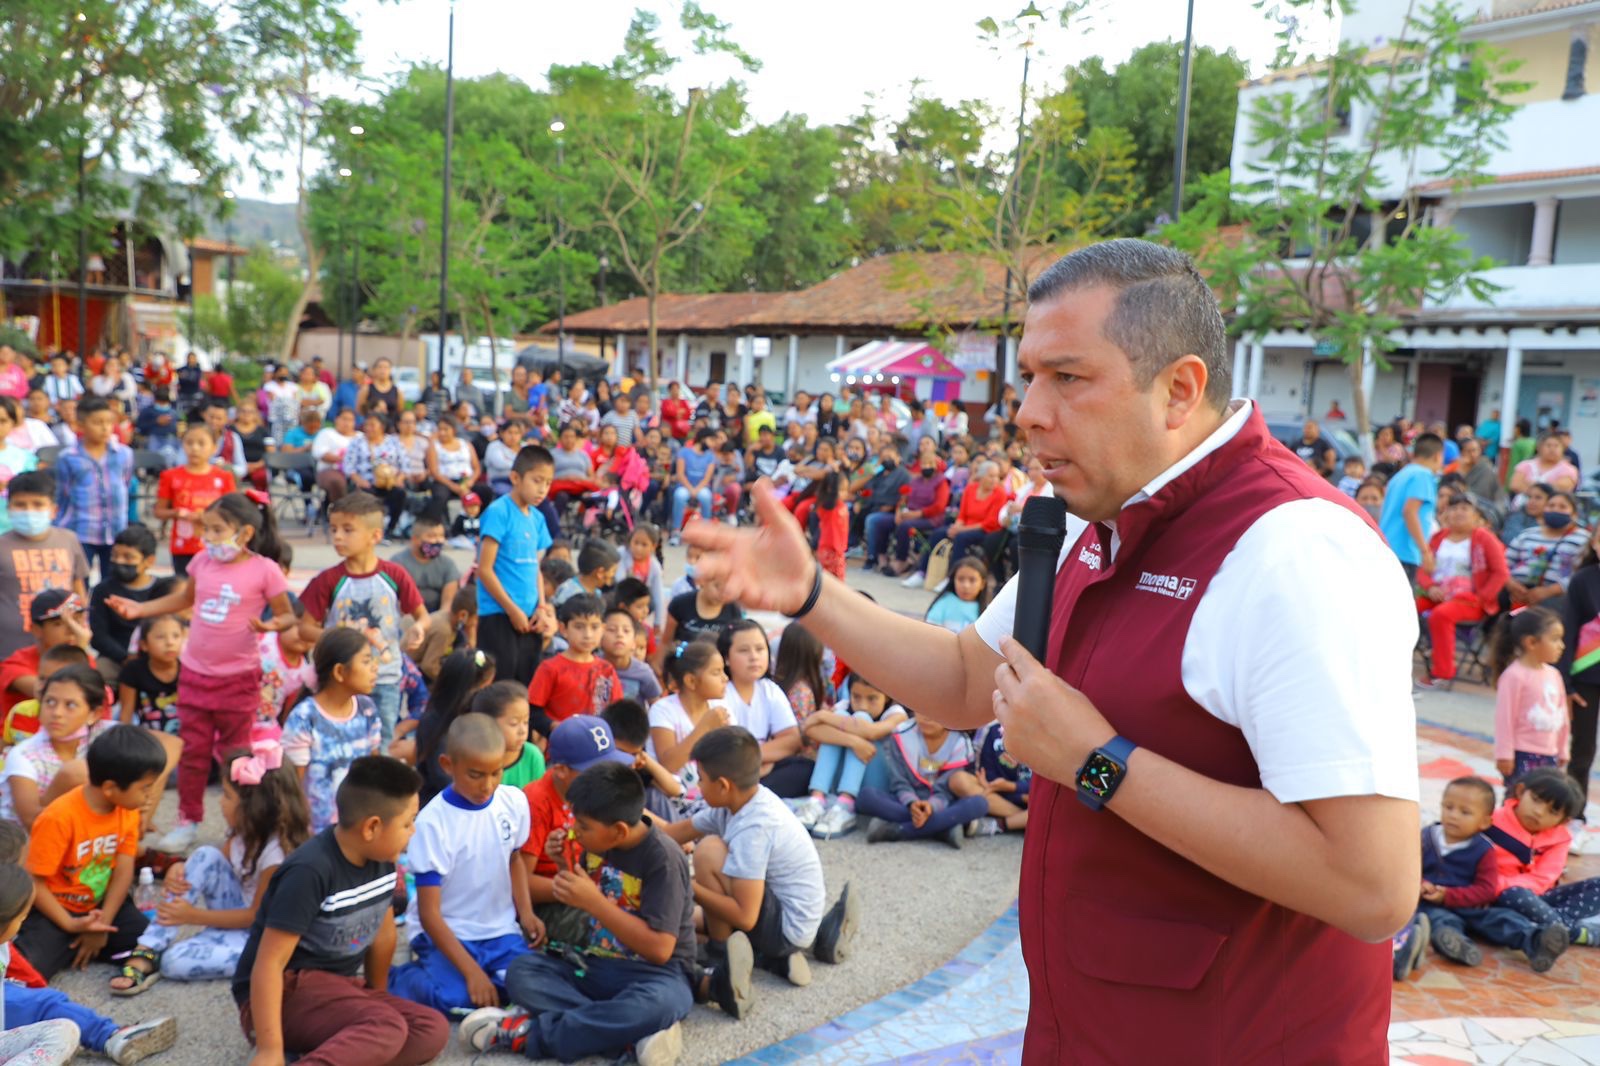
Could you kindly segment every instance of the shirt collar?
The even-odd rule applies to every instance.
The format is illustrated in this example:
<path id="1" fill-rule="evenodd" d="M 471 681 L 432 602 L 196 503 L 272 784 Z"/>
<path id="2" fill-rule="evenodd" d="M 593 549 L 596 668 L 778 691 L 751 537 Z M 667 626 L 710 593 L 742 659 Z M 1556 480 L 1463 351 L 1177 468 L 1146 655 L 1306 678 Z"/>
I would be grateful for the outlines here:
<path id="1" fill-rule="evenodd" d="M 474 804 L 458 793 L 452 785 L 445 788 L 440 794 L 446 803 L 464 810 L 475 811 L 485 809 L 493 802 L 493 798 L 481 804 Z"/>
<path id="2" fill-rule="evenodd" d="M 1230 412 L 1221 425 L 1198 446 L 1154 478 L 1124 504 L 1123 509 L 1145 501 L 1233 439 L 1249 419 L 1254 407 L 1252 400 L 1235 400 L 1230 408 Z"/>

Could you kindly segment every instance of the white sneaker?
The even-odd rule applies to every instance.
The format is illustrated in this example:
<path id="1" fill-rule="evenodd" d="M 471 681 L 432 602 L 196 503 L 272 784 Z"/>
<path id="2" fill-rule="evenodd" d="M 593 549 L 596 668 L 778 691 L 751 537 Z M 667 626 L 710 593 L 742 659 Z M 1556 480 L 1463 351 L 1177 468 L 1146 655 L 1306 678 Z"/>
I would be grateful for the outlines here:
<path id="1" fill-rule="evenodd" d="M 849 833 L 856 827 L 857 821 L 855 812 L 836 801 L 815 825 L 812 829 L 812 835 L 819 839 L 833 839 Z"/>
<path id="2" fill-rule="evenodd" d="M 119 1066 L 128 1066 L 170 1049 L 175 1045 L 177 1033 L 177 1020 L 173 1017 L 162 1017 L 119 1028 L 106 1042 L 103 1055 Z"/>
<path id="3" fill-rule="evenodd" d="M 937 594 L 944 592 L 947 588 L 949 584 L 949 578 L 944 578 L 935 587 L 933 591 Z"/>
<path id="4" fill-rule="evenodd" d="M 1574 820 L 1568 827 L 1571 833 L 1571 840 L 1568 853 L 1581 855 L 1589 853 L 1591 847 L 1586 824 L 1583 820 Z"/>
<path id="5" fill-rule="evenodd" d="M 918 570 L 911 573 L 901 581 L 902 587 L 909 588 L 913 588 L 922 584 L 925 579 L 925 572 Z"/>
<path id="6" fill-rule="evenodd" d="M 635 1046 L 634 1051 L 635 1058 L 639 1066 L 675 1066 L 681 1056 L 682 1048 L 682 1033 L 680 1023 L 675 1023 L 669 1027 L 652 1034 L 639 1041 Z"/>
<path id="7" fill-rule="evenodd" d="M 179 821 L 177 825 L 149 846 L 154 850 L 174 854 L 185 854 L 196 845 L 198 833 L 198 826 L 195 822 Z"/>
<path id="8" fill-rule="evenodd" d="M 983 837 L 1001 835 L 1007 831 L 1005 824 L 1000 820 L 991 816 L 984 816 L 968 823 L 965 827 L 965 835 L 969 837 Z"/>
<path id="9" fill-rule="evenodd" d="M 814 797 L 808 797 L 795 807 L 794 813 L 802 825 L 809 830 L 823 817 L 827 809 L 824 802 Z"/>

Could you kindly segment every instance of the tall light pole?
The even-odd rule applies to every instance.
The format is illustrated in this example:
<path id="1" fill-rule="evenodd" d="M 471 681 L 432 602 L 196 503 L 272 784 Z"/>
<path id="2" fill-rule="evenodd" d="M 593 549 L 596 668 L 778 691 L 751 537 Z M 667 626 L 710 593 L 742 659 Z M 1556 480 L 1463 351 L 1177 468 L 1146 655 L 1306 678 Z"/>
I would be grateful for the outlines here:
<path id="1" fill-rule="evenodd" d="M 566 304 L 564 259 L 565 239 L 564 211 L 563 207 L 561 182 L 564 177 L 564 122 L 558 118 L 550 123 L 549 129 L 555 136 L 557 172 L 556 202 L 557 216 L 558 292 L 558 368 L 564 379 L 564 323 Z"/>
<path id="2" fill-rule="evenodd" d="M 444 147 L 442 188 L 440 274 L 439 348 L 437 368 L 443 383 L 448 312 L 449 231 L 451 186 L 451 163 L 453 147 L 453 60 L 454 0 L 450 4 L 447 52 Z"/>
<path id="3" fill-rule="evenodd" d="M 334 305 L 336 312 L 337 346 L 336 363 L 342 375 L 344 366 L 344 313 L 346 301 L 336 299 Z M 345 186 L 341 196 L 345 210 L 341 210 L 337 233 L 339 248 L 339 259 L 343 263 L 345 251 L 345 218 L 348 206 L 348 186 Z M 337 173 L 342 180 L 348 180 L 354 172 L 348 167 L 339 167 Z M 355 358 L 352 350 L 352 364 Z"/>
<path id="4" fill-rule="evenodd" d="M 352 250 L 353 261 L 350 298 L 352 314 L 350 347 L 352 365 L 358 362 L 358 347 L 360 304 L 360 230 L 358 225 L 358 235 Z M 365 133 L 364 126 L 357 124 L 348 127 L 352 137 L 359 138 Z M 358 140 L 356 151 L 360 150 Z"/>
<path id="5" fill-rule="evenodd" d="M 1194 0 L 1188 0 L 1185 43 L 1181 60 L 1178 113 L 1176 123 L 1176 139 L 1174 161 L 1174 187 L 1171 216 L 1176 222 L 1181 214 L 1186 165 L 1187 143 L 1187 128 L 1191 93 L 1193 38 Z"/>

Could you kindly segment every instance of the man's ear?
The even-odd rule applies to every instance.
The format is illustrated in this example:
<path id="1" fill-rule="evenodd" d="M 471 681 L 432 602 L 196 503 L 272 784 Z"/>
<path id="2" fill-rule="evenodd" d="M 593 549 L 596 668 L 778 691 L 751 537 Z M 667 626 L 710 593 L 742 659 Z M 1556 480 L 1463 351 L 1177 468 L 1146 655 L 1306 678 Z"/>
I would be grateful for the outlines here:
<path id="1" fill-rule="evenodd" d="M 453 777 L 453 766 L 451 758 L 448 754 L 440 754 L 436 757 L 439 765 L 447 777 Z"/>
<path id="2" fill-rule="evenodd" d="M 371 815 L 360 823 L 359 831 L 363 840 L 369 842 L 375 840 L 382 832 L 384 820 L 380 815 Z"/>

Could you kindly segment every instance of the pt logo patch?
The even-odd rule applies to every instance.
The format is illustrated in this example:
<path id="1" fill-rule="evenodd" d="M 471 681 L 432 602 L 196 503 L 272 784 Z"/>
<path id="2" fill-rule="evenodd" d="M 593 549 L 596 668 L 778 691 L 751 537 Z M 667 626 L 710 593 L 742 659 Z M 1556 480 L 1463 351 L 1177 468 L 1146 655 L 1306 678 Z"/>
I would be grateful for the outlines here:
<path id="1" fill-rule="evenodd" d="M 1143 571 L 1136 586 L 1137 591 L 1144 591 L 1179 600 L 1190 599 L 1196 587 L 1196 579 Z"/>

